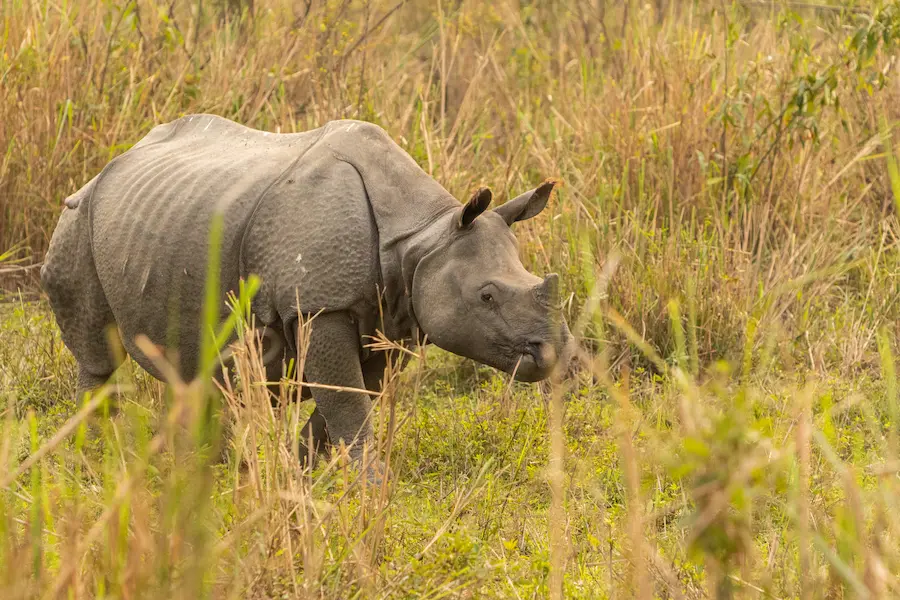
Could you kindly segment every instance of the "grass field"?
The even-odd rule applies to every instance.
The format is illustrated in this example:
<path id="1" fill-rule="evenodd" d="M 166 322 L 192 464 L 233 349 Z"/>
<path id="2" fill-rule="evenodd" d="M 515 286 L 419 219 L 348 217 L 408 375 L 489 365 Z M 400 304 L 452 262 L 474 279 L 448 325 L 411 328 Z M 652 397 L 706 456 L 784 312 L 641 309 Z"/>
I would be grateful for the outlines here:
<path id="1" fill-rule="evenodd" d="M 900 4 L 687 1 L 259 0 L 158 1 L 4 0 L 0 13 L 0 277 L 26 286 L 0 304 L 0 598 L 239 598 L 900 598 L 900 174 L 898 163 Z M 379 455 L 391 463 L 393 484 L 373 488 L 338 456 L 303 474 L 292 452 L 309 403 L 272 408 L 258 387 L 242 386 L 223 395 L 235 423 L 225 462 L 211 461 L 200 404 L 204 381 L 163 386 L 129 363 L 118 372 L 119 410 L 110 415 L 103 394 L 81 408 L 74 401 L 75 366 L 45 302 L 29 284 L 66 198 L 158 123 L 196 112 L 215 113 L 268 131 L 301 131 L 340 117 L 379 123 L 432 175 L 459 199 L 485 183 L 503 200 L 553 176 L 564 183 L 541 217 L 516 226 L 524 262 L 534 273 L 560 272 L 568 321 L 581 340 L 585 362 L 573 379 L 554 386 L 511 383 L 505 375 L 430 347 L 397 374 L 378 401 Z M 249 341 L 235 350 L 243 381 L 259 380 L 259 362 Z"/>

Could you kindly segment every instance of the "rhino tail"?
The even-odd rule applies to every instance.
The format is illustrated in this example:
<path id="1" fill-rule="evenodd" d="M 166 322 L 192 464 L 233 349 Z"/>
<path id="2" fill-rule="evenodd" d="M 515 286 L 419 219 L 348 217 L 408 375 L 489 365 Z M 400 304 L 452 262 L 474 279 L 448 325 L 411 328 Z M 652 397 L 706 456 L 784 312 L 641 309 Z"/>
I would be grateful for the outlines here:
<path id="1" fill-rule="evenodd" d="M 102 172 L 100 173 L 73 194 L 67 197 L 64 201 L 65 207 L 69 209 L 77 209 L 83 201 L 89 198 Z"/>

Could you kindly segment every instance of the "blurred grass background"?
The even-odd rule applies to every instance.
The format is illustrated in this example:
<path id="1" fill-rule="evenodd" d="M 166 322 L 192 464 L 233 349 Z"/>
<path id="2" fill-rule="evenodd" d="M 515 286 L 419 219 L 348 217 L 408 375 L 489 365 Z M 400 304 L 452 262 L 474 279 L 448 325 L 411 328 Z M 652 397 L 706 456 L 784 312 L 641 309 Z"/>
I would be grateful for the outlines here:
<path id="1" fill-rule="evenodd" d="M 565 184 L 541 218 L 517 226 L 524 261 L 534 272 L 560 272 L 569 322 L 576 324 L 591 364 L 567 390 L 564 415 L 552 420 L 555 392 L 511 383 L 495 372 L 432 349 L 395 380 L 379 403 L 397 481 L 392 491 L 363 489 L 334 461 L 303 477 L 286 448 L 304 406 L 271 409 L 252 387 L 229 392 L 240 434 L 231 449 L 247 459 L 211 467 L 168 417 L 190 403 L 193 387 L 159 386 L 128 366 L 120 375 L 125 407 L 112 419 L 80 416 L 65 439 L 52 437 L 74 413 L 74 367 L 44 303 L 10 295 L 0 307 L 0 400 L 5 423 L 0 441 L 0 582 L 5 596 L 246 597 L 889 598 L 900 594 L 897 349 L 900 336 L 900 178 L 893 149 L 900 102 L 896 71 L 900 8 L 897 2 L 826 3 L 563 0 L 548 2 L 319 0 L 117 2 L 6 0 L 0 10 L 0 278 L 40 261 L 65 198 L 158 123 L 196 112 L 212 112 L 267 131 L 301 131 L 340 117 L 381 124 L 425 169 L 460 199 L 483 183 L 505 198 L 553 176 Z M 553 431 L 561 432 L 562 472 L 547 471 Z M 249 351 L 242 366 L 249 381 L 258 375 Z M 18 465 L 45 447 L 28 470 Z"/>

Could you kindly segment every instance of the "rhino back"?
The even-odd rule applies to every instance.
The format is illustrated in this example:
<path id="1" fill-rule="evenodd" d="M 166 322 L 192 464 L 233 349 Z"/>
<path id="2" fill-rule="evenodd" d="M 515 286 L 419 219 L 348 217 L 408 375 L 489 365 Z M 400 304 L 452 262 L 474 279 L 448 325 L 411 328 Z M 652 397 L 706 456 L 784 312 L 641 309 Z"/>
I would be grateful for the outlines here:
<path id="1" fill-rule="evenodd" d="M 313 145 L 319 134 L 319 130 L 298 134 L 273 134 L 256 131 L 215 116 L 197 114 L 155 128 L 147 137 L 109 164 L 95 183 L 89 201 L 92 247 L 97 273 L 129 353 L 144 367 L 147 361 L 134 344 L 135 335 L 144 333 L 155 343 L 179 347 L 182 374 L 189 378 L 194 373 L 199 342 L 198 331 L 205 282 L 209 228 L 214 213 L 221 212 L 224 226 L 221 253 L 222 294 L 237 287 L 239 279 L 239 252 L 244 230 L 256 205 L 274 183 Z"/>

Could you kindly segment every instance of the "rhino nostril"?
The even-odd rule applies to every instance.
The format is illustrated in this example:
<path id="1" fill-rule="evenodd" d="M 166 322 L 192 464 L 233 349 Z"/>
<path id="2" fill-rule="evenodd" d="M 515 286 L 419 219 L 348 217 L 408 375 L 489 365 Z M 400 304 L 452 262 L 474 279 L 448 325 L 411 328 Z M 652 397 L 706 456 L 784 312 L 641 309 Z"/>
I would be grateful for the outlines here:
<path id="1" fill-rule="evenodd" d="M 530 353 L 539 351 L 540 347 L 545 342 L 541 339 L 531 339 L 526 341 L 525 346 L 526 350 Z"/>
<path id="2" fill-rule="evenodd" d="M 539 367 L 544 368 L 553 365 L 556 361 L 556 352 L 553 345 L 542 340 L 528 340 L 525 345 L 525 352 L 533 357 L 534 361 Z"/>

